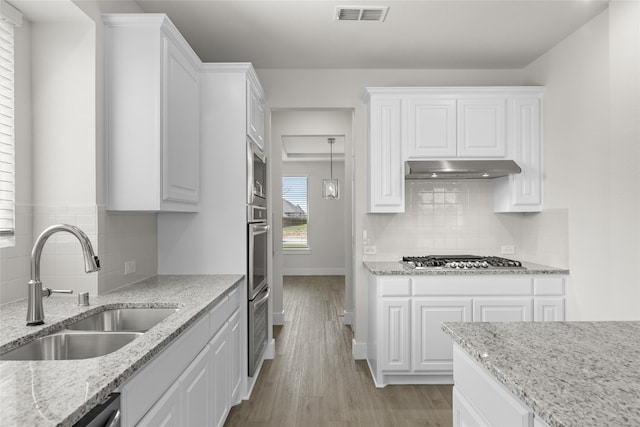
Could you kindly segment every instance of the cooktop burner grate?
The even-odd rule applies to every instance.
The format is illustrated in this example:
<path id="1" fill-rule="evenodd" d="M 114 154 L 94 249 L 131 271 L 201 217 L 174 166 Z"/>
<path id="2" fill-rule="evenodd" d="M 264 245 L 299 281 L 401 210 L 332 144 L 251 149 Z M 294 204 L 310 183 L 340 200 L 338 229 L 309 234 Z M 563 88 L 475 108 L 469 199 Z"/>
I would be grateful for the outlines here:
<path id="1" fill-rule="evenodd" d="M 521 262 L 514 260 L 499 257 L 491 256 L 461 255 L 430 255 L 428 256 L 407 256 L 403 257 L 402 262 L 411 267 L 417 269 L 440 268 L 465 269 L 502 268 L 522 268 Z"/>

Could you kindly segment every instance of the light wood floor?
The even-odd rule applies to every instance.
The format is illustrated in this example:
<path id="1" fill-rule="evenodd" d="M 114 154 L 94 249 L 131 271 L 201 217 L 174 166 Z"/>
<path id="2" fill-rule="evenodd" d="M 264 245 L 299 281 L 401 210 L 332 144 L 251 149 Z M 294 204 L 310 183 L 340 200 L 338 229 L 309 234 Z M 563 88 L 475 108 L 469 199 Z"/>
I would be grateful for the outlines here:
<path id="1" fill-rule="evenodd" d="M 452 386 L 390 386 L 380 389 L 375 388 L 366 361 L 354 361 L 351 355 L 352 330 L 343 324 L 344 281 L 343 276 L 289 276 L 284 278 L 284 301 L 285 325 L 274 327 L 277 357 L 265 362 L 250 399 L 233 408 L 224 426 L 448 426 L 452 426 Z"/>

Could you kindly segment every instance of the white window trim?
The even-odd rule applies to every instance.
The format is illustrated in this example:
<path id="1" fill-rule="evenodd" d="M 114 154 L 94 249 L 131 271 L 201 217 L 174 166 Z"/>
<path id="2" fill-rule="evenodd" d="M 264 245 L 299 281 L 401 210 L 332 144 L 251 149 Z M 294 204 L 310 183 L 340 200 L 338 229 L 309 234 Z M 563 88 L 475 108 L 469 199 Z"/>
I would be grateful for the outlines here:
<path id="1" fill-rule="evenodd" d="M 2 59 L 2 73 L 9 77 L 11 84 L 0 89 L 4 99 L 9 99 L 6 103 L 2 101 L 5 113 L 0 118 L 7 127 L 7 131 L 2 137 L 2 141 L 5 148 L 0 151 L 0 159 L 9 166 L 4 167 L 3 177 L 4 183 L 0 183 L 0 189 L 4 194 L 0 208 L 5 212 L 1 214 L 2 223 L 0 225 L 5 227 L 0 229 L 0 247 L 14 246 L 15 242 L 16 226 L 16 208 L 15 179 L 16 175 L 15 166 L 15 87 L 15 48 L 14 28 L 22 25 L 22 13 L 4 0 L 0 0 L 0 18 L 4 33 L 11 46 L 11 50 Z"/>

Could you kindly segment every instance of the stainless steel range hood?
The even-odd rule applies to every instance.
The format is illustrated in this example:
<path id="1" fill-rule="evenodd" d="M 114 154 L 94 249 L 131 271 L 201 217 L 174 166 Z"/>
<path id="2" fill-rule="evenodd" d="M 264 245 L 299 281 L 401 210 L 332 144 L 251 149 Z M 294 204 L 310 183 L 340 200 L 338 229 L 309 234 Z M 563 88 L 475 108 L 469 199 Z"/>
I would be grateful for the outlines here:
<path id="1" fill-rule="evenodd" d="M 521 168 L 512 160 L 426 160 L 422 161 L 409 161 L 405 162 L 405 179 L 488 179 L 502 177 L 513 174 L 521 173 Z"/>

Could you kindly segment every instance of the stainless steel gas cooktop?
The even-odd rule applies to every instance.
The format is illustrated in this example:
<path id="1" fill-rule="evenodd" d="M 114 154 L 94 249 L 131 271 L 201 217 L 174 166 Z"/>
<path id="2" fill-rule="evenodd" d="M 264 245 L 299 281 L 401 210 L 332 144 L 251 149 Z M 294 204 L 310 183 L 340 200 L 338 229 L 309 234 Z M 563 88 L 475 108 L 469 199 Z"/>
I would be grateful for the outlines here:
<path id="1" fill-rule="evenodd" d="M 461 255 L 431 255 L 427 256 L 403 256 L 402 263 L 414 269 L 476 269 L 499 268 L 523 268 L 519 261 L 499 257 L 491 256 Z"/>

